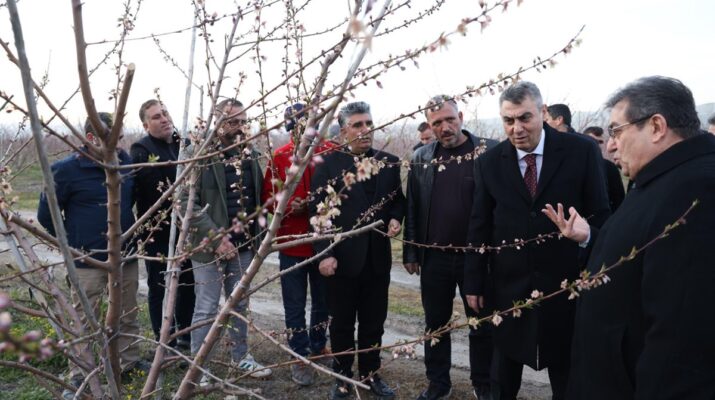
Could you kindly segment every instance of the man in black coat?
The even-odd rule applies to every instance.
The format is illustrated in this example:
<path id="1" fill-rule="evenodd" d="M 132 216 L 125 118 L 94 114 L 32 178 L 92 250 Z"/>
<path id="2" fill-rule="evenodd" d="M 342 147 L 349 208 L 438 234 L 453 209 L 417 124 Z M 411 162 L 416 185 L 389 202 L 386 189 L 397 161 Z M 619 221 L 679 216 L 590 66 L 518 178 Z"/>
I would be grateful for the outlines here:
<path id="1" fill-rule="evenodd" d="M 602 128 L 597 126 L 590 126 L 584 129 L 583 134 L 593 138 L 598 144 L 604 156 L 603 163 L 604 171 L 607 184 L 607 191 L 611 210 L 613 214 L 623 201 L 625 194 L 625 189 L 619 168 L 611 161 L 606 158 L 604 136 L 604 132 Z"/>
<path id="2" fill-rule="evenodd" d="M 134 163 L 147 163 L 151 159 L 159 162 L 176 161 L 179 153 L 180 139 L 176 133 L 170 116 L 164 105 L 159 100 L 151 99 L 141 105 L 139 115 L 147 134 L 131 146 L 131 155 Z M 176 175 L 176 166 L 165 166 L 161 167 L 144 167 L 137 170 L 135 176 L 134 195 L 137 207 L 137 211 L 140 216 L 147 212 L 161 196 L 167 187 L 174 182 Z M 166 261 L 146 260 L 148 295 L 148 309 L 153 331 L 158 341 L 162 320 L 163 302 L 165 291 L 165 273 L 167 266 Z M 168 256 L 171 210 L 171 201 L 166 201 L 156 212 L 150 221 L 152 228 L 143 231 L 144 248 L 146 255 L 151 257 Z M 180 275 L 174 317 L 178 330 L 191 326 L 195 299 L 193 286 L 194 282 L 189 260 L 181 264 L 182 271 Z M 179 338 L 175 345 L 183 350 L 188 350 L 190 343 L 190 332 Z"/>
<path id="3" fill-rule="evenodd" d="M 621 178 L 620 172 L 614 163 L 604 157 L 602 163 L 611 212 L 616 210 L 623 200 L 625 193 L 623 182 Z M 559 132 L 565 133 L 580 134 L 571 127 L 572 115 L 570 109 L 566 104 L 552 104 L 547 107 L 547 110 L 545 122 Z M 602 155 L 604 154 L 603 128 L 592 126 L 587 128 L 582 132 L 597 143 Z"/>
<path id="4" fill-rule="evenodd" d="M 475 167 L 478 156 L 498 143 L 494 140 L 479 138 L 462 129 L 463 116 L 453 98 L 439 95 L 429 100 L 425 113 L 426 117 L 437 138 L 436 142 L 426 144 L 413 154 L 407 183 L 407 208 L 405 221 L 403 257 L 405 269 L 411 274 L 415 273 L 420 275 L 421 294 L 427 332 L 434 332 L 448 324 L 452 317 L 455 289 L 459 287 L 467 318 L 477 317 L 465 300 L 463 288 L 464 264 L 464 253 L 445 247 L 449 246 L 466 247 L 467 226 L 465 222 L 470 216 L 473 200 Z M 419 395 L 418 400 L 436 400 L 448 397 L 451 391 L 450 369 L 451 365 L 451 342 L 450 331 L 439 336 L 437 341 L 425 343 L 425 365 L 429 386 Z M 481 400 L 488 399 L 490 391 L 490 373 L 492 354 L 491 331 L 486 329 L 470 329 L 469 340 L 470 375 L 475 395 Z M 441 246 L 429 248 L 408 244 L 409 242 Z"/>
<path id="5" fill-rule="evenodd" d="M 339 111 L 338 120 L 346 147 L 332 152 L 316 167 L 311 184 L 311 192 L 315 194 L 310 202 L 311 223 L 317 231 L 329 226 L 345 232 L 380 220 L 384 222 L 381 233 L 370 231 L 342 240 L 328 251 L 329 242 L 321 241 L 314 243 L 315 254 L 328 250 L 318 266 L 321 274 L 327 277 L 327 300 L 331 320 L 329 329 L 332 351 L 336 353 L 355 350 L 355 321 L 359 323 L 357 337 L 358 349 L 362 350 L 381 345 L 387 311 L 391 263 L 390 237 L 399 234 L 404 213 L 404 199 L 400 178 L 399 159 L 393 155 L 372 148 L 373 134 L 373 123 L 368 104 L 362 102 L 348 103 Z M 376 372 L 380 367 L 379 350 L 358 353 L 358 367 L 360 379 L 365 379 L 374 395 L 382 399 L 393 399 L 395 394 Z M 335 356 L 334 371 L 351 378 L 354 354 Z M 347 398 L 351 389 L 339 379 L 331 390 L 330 399 Z M 335 209 L 339 210 L 339 215 L 335 215 Z"/>
<path id="6" fill-rule="evenodd" d="M 531 239 L 554 231 L 553 224 L 539 211 L 548 203 L 560 202 L 584 209 L 593 224 L 600 226 L 610 214 L 599 152 L 594 142 L 580 135 L 560 134 L 543 122 L 546 111 L 538 88 L 533 83 L 520 81 L 505 90 L 500 97 L 500 114 L 508 139 L 477 159 L 474 201 L 469 229 L 468 242 L 475 246 L 499 246 L 512 243 L 517 239 Z M 536 308 L 524 311 L 520 318 L 505 318 L 494 330 L 494 379 L 498 381 L 494 397 L 508 400 L 515 399 L 519 390 L 523 365 L 528 365 L 537 370 L 548 368 L 554 399 L 563 399 L 569 367 L 569 353 L 575 305 L 565 295 L 553 299 Z M 578 277 L 579 244 L 550 238 L 544 242 L 504 248 L 499 251 L 473 252 L 468 255 L 465 270 L 465 290 L 469 304 L 475 310 L 482 309 L 487 282 L 492 285 L 491 306 L 497 310 L 509 309 L 517 301 L 558 289 L 563 280 Z"/>
<path id="7" fill-rule="evenodd" d="M 565 219 L 561 204 L 555 211 L 549 204 L 544 211 L 556 224 L 565 236 L 579 242 L 589 242 L 590 255 L 586 268 L 592 275 L 630 255 L 633 248 L 642 250 L 619 266 L 607 272 L 609 283 L 581 293 L 577 308 L 572 355 L 572 369 L 569 381 L 569 399 L 649 399 L 714 399 L 715 394 L 715 313 L 710 308 L 715 302 L 715 245 L 715 137 L 699 130 L 700 125 L 691 91 L 678 80 L 656 76 L 639 79 L 614 94 L 606 104 L 611 110 L 608 148 L 623 171 L 635 184 L 616 213 L 599 229 L 588 224 L 575 209 L 570 209 L 570 217 Z M 664 237 L 643 248 L 649 242 L 664 232 L 666 226 L 677 222 L 695 200 L 699 201 L 690 214 Z"/>

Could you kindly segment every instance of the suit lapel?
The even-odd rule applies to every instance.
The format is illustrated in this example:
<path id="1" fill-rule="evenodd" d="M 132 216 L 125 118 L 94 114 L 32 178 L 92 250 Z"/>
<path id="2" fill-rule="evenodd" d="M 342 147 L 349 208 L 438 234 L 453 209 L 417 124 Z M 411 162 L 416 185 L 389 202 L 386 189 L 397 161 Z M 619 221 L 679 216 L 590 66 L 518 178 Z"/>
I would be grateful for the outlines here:
<path id="1" fill-rule="evenodd" d="M 337 153 L 341 156 L 337 158 L 339 160 L 337 173 L 336 177 L 342 180 L 343 173 L 348 171 L 356 174 L 356 168 L 354 158 L 356 157 L 351 154 L 347 153 Z M 350 191 L 355 196 L 352 196 L 355 200 L 360 199 L 364 203 L 369 203 L 361 182 L 357 182 L 351 186 Z"/>
<path id="2" fill-rule="evenodd" d="M 544 154 L 543 154 L 541 171 L 539 177 L 537 187 L 537 193 L 534 199 L 537 199 L 545 189 L 549 182 L 553 177 L 564 158 L 565 154 L 562 144 L 560 135 L 564 135 L 567 133 L 557 133 L 551 132 L 549 128 L 545 128 L 545 133 Z"/>
<path id="3" fill-rule="evenodd" d="M 517 191 L 529 205 L 532 203 L 532 198 L 525 183 L 519 167 L 516 150 L 514 146 L 509 143 L 502 151 L 503 171 L 505 171 L 506 178 L 510 181 Z"/>

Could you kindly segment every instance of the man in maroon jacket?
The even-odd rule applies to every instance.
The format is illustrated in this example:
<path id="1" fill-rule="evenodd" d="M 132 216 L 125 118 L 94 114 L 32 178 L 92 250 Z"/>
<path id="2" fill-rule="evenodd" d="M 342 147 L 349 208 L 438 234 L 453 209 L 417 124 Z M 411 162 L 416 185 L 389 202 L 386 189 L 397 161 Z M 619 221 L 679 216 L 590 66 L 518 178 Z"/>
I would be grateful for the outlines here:
<path id="1" fill-rule="evenodd" d="M 320 355 L 326 352 L 326 332 L 328 315 L 325 278 L 319 273 L 317 263 L 313 263 L 281 276 L 282 297 L 284 306 L 286 327 L 289 331 L 289 344 L 291 349 L 302 356 Z M 285 112 L 286 128 L 292 136 L 290 142 L 276 151 L 265 173 L 262 197 L 262 203 L 266 205 L 268 200 L 273 199 L 269 206 L 269 211 L 276 203 L 275 196 L 282 191 L 282 184 L 286 179 L 286 172 L 291 165 L 291 160 L 297 150 L 297 144 L 305 127 L 304 105 L 299 103 L 287 108 Z M 309 233 L 309 222 L 307 198 L 314 169 L 314 164 L 307 167 L 287 205 L 284 218 L 278 231 L 278 236 L 297 235 Z M 311 243 L 283 249 L 279 254 L 280 270 L 285 270 L 313 256 L 314 252 Z M 291 377 L 294 382 L 302 386 L 312 385 L 314 378 L 314 370 L 305 364 L 293 364 L 291 368 Z M 306 305 L 308 282 L 311 290 L 311 309 L 310 328 L 306 329 L 305 309 Z M 314 152 L 319 155 L 333 147 L 327 142 L 318 146 Z"/>

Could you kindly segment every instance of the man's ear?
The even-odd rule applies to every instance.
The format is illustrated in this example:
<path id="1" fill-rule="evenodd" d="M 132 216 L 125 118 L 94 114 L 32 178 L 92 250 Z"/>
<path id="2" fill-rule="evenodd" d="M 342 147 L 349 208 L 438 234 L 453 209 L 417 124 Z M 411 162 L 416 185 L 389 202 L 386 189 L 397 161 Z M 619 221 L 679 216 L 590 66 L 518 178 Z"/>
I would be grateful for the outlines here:
<path id="1" fill-rule="evenodd" d="M 651 123 L 653 127 L 653 130 L 651 139 L 652 143 L 658 143 L 662 141 L 667 138 L 668 131 L 670 130 L 667 123 L 666 119 L 660 114 L 655 114 L 651 119 Z"/>

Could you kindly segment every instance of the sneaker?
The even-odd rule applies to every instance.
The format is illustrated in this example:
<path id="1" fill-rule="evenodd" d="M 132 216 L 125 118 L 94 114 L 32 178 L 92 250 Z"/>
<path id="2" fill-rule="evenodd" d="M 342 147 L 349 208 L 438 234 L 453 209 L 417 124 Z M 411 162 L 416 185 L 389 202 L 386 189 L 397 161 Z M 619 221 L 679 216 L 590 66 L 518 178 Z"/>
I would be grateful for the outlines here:
<path id="1" fill-rule="evenodd" d="M 188 341 L 182 338 L 178 338 L 175 343 L 174 348 L 177 350 L 183 353 L 188 354 L 190 351 L 190 341 Z"/>
<path id="2" fill-rule="evenodd" d="M 309 355 L 312 357 L 323 356 L 312 361 L 325 367 L 329 369 L 333 368 L 333 362 L 334 358 L 331 354 L 331 349 L 327 346 L 318 352 L 313 352 Z"/>
<path id="3" fill-rule="evenodd" d="M 480 400 L 492 400 L 491 387 L 488 385 L 479 385 L 474 387 L 473 394 L 475 399 Z"/>
<path id="4" fill-rule="evenodd" d="M 430 383 L 427 389 L 422 392 L 417 398 L 416 400 L 434 400 L 447 399 L 451 394 L 451 387 L 445 388 L 435 385 Z"/>
<path id="5" fill-rule="evenodd" d="M 301 386 L 309 386 L 313 384 L 314 380 L 315 372 L 313 368 L 308 365 L 301 363 L 291 365 L 291 377 L 292 381 Z"/>
<path id="6" fill-rule="evenodd" d="M 331 389 L 329 397 L 330 400 L 334 400 L 345 399 L 349 398 L 351 395 L 351 389 L 349 385 L 345 382 L 336 378 L 336 381 Z"/>
<path id="7" fill-rule="evenodd" d="M 377 399 L 388 400 L 394 399 L 395 393 L 378 374 L 374 374 L 368 378 L 366 382 L 370 388 L 370 391 Z"/>
<path id="8" fill-rule="evenodd" d="M 67 388 L 64 389 L 61 395 L 63 400 L 72 400 L 75 398 L 76 390 L 77 389 L 81 386 L 84 381 L 84 379 L 80 376 L 76 376 L 71 378 L 69 384 L 75 388 L 75 390 L 71 390 Z"/>
<path id="9" fill-rule="evenodd" d="M 232 361 L 231 363 L 231 367 L 238 370 L 243 374 L 249 374 L 249 376 L 254 378 L 263 379 L 267 378 L 272 375 L 272 370 L 263 366 L 254 359 L 252 355 L 247 354 L 244 358 L 238 362 Z"/>
<path id="10" fill-rule="evenodd" d="M 199 383 L 199 386 L 203 388 L 208 386 L 211 385 L 211 379 L 208 375 L 204 374 L 203 373 Z"/>

